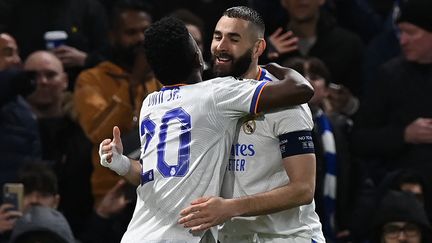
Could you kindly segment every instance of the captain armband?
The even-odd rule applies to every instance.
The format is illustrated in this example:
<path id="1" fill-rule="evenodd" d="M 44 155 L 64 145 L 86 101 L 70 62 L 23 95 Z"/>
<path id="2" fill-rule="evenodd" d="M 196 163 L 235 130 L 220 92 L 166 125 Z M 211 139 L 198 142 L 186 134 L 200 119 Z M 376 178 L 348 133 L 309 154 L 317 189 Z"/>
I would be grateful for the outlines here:
<path id="1" fill-rule="evenodd" d="M 308 131 L 304 130 L 305 131 L 297 131 L 284 134 L 280 135 L 279 138 L 280 143 L 280 147 L 282 158 L 284 158 L 295 155 L 313 153 L 315 152 L 314 147 L 312 136 L 312 131 Z"/>

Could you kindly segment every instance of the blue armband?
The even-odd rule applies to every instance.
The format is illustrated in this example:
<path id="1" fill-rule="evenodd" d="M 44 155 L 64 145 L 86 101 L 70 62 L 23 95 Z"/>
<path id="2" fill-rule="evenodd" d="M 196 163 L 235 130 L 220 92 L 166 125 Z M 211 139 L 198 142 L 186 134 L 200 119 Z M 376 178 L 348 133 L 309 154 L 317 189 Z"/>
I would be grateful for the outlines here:
<path id="1" fill-rule="evenodd" d="M 311 153 L 314 153 L 314 145 L 312 137 L 312 131 L 296 131 L 294 132 L 287 133 L 279 136 L 281 154 L 283 159 L 284 158 L 295 155 Z"/>

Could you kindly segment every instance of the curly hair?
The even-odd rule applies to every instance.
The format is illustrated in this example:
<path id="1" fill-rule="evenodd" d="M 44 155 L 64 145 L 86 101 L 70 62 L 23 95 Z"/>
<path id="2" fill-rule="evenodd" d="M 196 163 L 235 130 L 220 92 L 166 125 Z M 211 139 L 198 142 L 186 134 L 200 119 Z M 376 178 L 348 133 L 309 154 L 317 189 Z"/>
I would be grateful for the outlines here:
<path id="1" fill-rule="evenodd" d="M 151 25 L 145 32 L 144 51 L 148 61 L 157 79 L 159 79 L 164 85 L 175 84 L 186 80 L 192 73 L 195 67 L 195 56 L 196 50 L 192 42 L 188 31 L 182 21 L 176 18 L 170 17 L 166 17 Z"/>

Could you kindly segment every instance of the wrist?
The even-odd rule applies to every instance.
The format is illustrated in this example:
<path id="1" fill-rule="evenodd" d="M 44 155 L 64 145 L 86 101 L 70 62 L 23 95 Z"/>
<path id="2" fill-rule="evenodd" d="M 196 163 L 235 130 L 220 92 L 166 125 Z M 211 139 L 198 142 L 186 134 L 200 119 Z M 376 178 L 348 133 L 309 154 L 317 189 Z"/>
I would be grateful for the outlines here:
<path id="1" fill-rule="evenodd" d="M 244 203 L 247 202 L 241 199 L 242 198 L 238 198 L 236 199 L 225 199 L 227 202 L 226 208 L 229 210 L 229 214 L 230 218 L 234 217 L 241 216 L 247 213 L 247 205 Z"/>
<path id="2" fill-rule="evenodd" d="M 100 217 L 106 219 L 110 218 L 110 214 L 106 212 L 105 211 L 102 206 L 99 206 L 96 210 L 96 214 Z"/>
<path id="3" fill-rule="evenodd" d="M 116 172 L 118 175 L 122 176 L 126 175 L 129 171 L 131 166 L 131 163 L 129 158 L 122 154 L 118 154 L 114 153 L 113 156 L 112 161 L 113 162 L 109 163 L 109 168 Z"/>

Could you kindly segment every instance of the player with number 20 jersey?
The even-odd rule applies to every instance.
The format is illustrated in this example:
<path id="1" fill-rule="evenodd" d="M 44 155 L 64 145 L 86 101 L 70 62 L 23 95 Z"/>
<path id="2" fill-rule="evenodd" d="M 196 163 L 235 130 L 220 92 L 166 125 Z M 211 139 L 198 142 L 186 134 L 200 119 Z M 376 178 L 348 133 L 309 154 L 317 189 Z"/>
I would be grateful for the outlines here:
<path id="1" fill-rule="evenodd" d="M 260 93 L 266 83 L 253 80 L 239 81 L 231 77 L 225 77 L 191 85 L 164 87 L 161 91 L 150 94 L 143 102 L 140 117 L 140 132 L 142 148 L 141 157 L 142 168 L 141 183 L 137 190 L 138 198 L 134 215 L 121 242 L 150 242 L 154 240 L 172 242 L 199 242 L 204 233 L 193 234 L 177 223 L 181 209 L 185 208 L 193 199 L 205 195 L 219 195 L 221 182 L 226 166 L 238 119 L 250 113 L 255 113 Z"/>

